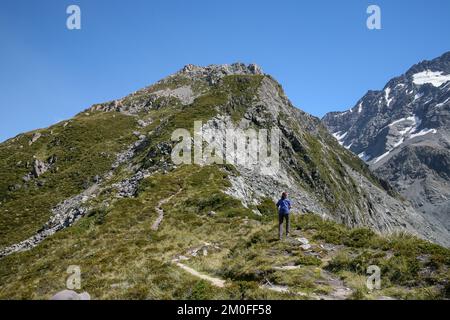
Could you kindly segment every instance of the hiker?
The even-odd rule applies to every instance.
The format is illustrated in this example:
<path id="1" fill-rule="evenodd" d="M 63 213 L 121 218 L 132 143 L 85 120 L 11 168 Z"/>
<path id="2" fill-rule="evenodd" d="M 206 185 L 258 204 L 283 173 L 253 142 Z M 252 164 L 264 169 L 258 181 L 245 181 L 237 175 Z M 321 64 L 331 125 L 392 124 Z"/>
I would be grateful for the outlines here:
<path id="1" fill-rule="evenodd" d="M 291 203 L 286 192 L 282 192 L 281 198 L 277 203 L 276 205 L 278 209 L 279 219 L 279 238 L 281 241 L 282 237 L 282 228 L 283 220 L 285 220 L 286 226 L 286 237 L 288 237 L 289 233 L 289 215 L 291 207 Z"/>

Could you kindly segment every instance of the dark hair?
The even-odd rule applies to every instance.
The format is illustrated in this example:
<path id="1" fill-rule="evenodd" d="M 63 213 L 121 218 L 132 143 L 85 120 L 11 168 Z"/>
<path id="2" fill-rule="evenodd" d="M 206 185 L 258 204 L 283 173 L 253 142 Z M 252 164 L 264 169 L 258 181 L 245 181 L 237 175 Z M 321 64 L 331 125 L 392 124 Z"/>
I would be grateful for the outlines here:
<path id="1" fill-rule="evenodd" d="M 281 196 L 283 198 L 281 199 L 286 199 L 287 197 L 287 192 L 283 192 Z"/>

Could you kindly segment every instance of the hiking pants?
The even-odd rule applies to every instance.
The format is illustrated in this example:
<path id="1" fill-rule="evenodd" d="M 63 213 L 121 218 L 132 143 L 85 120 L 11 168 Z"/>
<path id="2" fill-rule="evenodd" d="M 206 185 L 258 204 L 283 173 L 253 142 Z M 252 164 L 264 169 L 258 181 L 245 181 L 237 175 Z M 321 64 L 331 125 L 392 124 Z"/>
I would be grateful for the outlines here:
<path id="1" fill-rule="evenodd" d="M 289 229 L 290 225 L 289 218 L 289 214 L 287 214 L 279 213 L 279 239 L 283 238 L 282 237 L 282 228 L 283 220 L 285 220 L 286 228 L 286 236 L 290 235 L 289 234 Z"/>

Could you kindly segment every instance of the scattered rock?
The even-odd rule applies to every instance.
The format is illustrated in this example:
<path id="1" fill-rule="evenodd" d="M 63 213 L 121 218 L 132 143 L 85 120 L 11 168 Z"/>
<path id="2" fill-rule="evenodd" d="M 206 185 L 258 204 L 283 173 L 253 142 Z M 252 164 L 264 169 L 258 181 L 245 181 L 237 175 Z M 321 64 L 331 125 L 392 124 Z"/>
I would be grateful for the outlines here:
<path id="1" fill-rule="evenodd" d="M 311 245 L 309 244 L 304 244 L 299 247 L 306 251 L 307 250 L 311 249 Z"/>
<path id="2" fill-rule="evenodd" d="M 309 240 L 305 238 L 297 238 L 298 241 L 305 245 L 308 244 L 309 244 Z"/>
<path id="3" fill-rule="evenodd" d="M 189 258 L 183 255 L 182 255 L 178 256 L 178 257 L 173 260 L 175 261 L 184 261 L 189 260 Z"/>
<path id="4" fill-rule="evenodd" d="M 119 198 L 127 198 L 134 197 L 136 194 L 138 187 L 140 181 L 150 175 L 149 171 L 145 170 L 141 170 L 136 172 L 133 176 L 127 179 L 125 179 L 119 182 L 112 185 L 118 191 L 116 197 Z"/>
<path id="5" fill-rule="evenodd" d="M 126 282 L 123 282 L 111 284 L 111 288 L 127 289 L 131 286 L 130 285 L 128 281 L 124 281 Z"/>
<path id="6" fill-rule="evenodd" d="M 272 269 L 277 270 L 287 271 L 300 269 L 303 266 L 299 265 L 289 265 L 285 266 L 277 267 L 277 266 Z"/>
<path id="7" fill-rule="evenodd" d="M 377 300 L 396 300 L 395 298 L 387 296 L 381 296 L 377 297 Z"/>
<path id="8" fill-rule="evenodd" d="M 29 142 L 30 147 L 34 142 L 35 142 L 42 136 L 41 133 L 37 132 L 35 133 L 34 133 L 30 141 Z"/>
<path id="9" fill-rule="evenodd" d="M 131 145 L 124 151 L 117 154 L 115 162 L 112 165 L 111 169 L 113 170 L 120 166 L 122 164 L 128 161 L 133 158 L 133 157 L 138 150 L 144 146 L 147 141 L 146 136 L 142 135 L 143 136 L 140 136 L 138 141 L 135 142 Z"/>
<path id="10" fill-rule="evenodd" d="M 64 290 L 55 294 L 51 299 L 52 300 L 90 300 L 90 295 L 86 292 L 81 293 L 79 294 L 76 292 L 72 290 Z"/>
<path id="11" fill-rule="evenodd" d="M 50 168 L 49 164 L 46 163 L 38 159 L 34 159 L 32 174 L 33 174 L 35 178 L 36 178 L 45 173 Z"/>
<path id="12" fill-rule="evenodd" d="M 259 210 L 255 209 L 252 210 L 252 211 L 255 215 L 260 216 L 262 216 L 261 212 Z"/>
<path id="13" fill-rule="evenodd" d="M 146 127 L 152 123 L 153 121 L 152 119 L 142 120 L 144 119 L 139 119 L 137 122 L 140 127 Z"/>
<path id="14" fill-rule="evenodd" d="M 37 178 L 42 175 L 46 172 L 55 164 L 57 160 L 57 156 L 52 156 L 48 158 L 46 162 L 40 160 L 35 157 L 32 164 L 32 168 L 31 172 L 24 176 L 22 179 L 25 183 L 29 181 L 33 178 Z M 29 167 L 29 162 L 27 162 L 26 166 Z"/>
<path id="15" fill-rule="evenodd" d="M 273 291 L 280 293 L 289 293 L 290 291 L 289 287 L 287 286 L 277 285 L 269 284 L 265 284 L 260 286 L 261 289 L 265 289 Z"/>

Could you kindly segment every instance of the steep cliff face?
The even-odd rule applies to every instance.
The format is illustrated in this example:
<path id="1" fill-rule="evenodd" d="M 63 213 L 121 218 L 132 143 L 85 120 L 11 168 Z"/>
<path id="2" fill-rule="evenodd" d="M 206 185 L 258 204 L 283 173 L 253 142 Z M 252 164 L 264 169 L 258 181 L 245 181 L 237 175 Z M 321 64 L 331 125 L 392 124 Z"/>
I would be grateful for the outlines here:
<path id="1" fill-rule="evenodd" d="M 450 51 L 433 60 L 422 62 L 413 66 L 403 75 L 389 81 L 382 91 L 370 91 L 349 111 L 328 113 L 323 119 L 324 123 L 339 142 L 346 148 L 352 151 L 369 164 L 370 168 L 380 177 L 390 182 L 420 212 L 434 225 L 443 225 L 446 229 L 447 237 L 450 237 L 450 176 L 448 171 L 450 159 Z"/>

